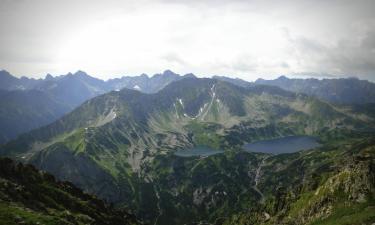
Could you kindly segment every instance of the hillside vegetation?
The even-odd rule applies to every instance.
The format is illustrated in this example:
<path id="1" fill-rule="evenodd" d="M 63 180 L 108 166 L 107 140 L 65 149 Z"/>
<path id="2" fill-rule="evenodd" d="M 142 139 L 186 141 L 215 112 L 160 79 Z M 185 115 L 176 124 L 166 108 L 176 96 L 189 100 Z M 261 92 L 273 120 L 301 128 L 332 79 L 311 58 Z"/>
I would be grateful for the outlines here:
<path id="1" fill-rule="evenodd" d="M 230 223 L 234 224 L 243 223 L 311 223 L 340 214 L 340 207 L 356 201 L 336 198 L 343 183 L 350 189 L 349 194 L 364 180 L 346 182 L 359 174 L 368 181 L 361 191 L 367 205 L 349 205 L 350 210 L 357 215 L 356 207 L 363 207 L 367 210 L 372 210 L 373 202 L 370 197 L 373 190 L 372 168 L 373 154 L 374 122 L 371 110 L 360 110 L 356 108 L 342 108 L 303 94 L 297 94 L 269 86 L 240 87 L 230 83 L 213 79 L 187 78 L 171 83 L 156 94 L 145 94 L 138 91 L 125 89 L 108 93 L 89 100 L 69 114 L 49 125 L 21 136 L 17 139 L 1 147 L 0 153 L 34 165 L 38 168 L 50 172 L 59 179 L 69 181 L 88 192 L 115 204 L 119 208 L 123 207 L 132 209 L 140 219 L 153 224 Z M 316 137 L 322 145 L 317 149 L 291 154 L 270 155 L 243 151 L 244 143 L 295 135 L 307 135 Z M 175 155 L 175 151 L 185 151 L 198 146 L 204 146 L 224 151 L 223 153 L 205 157 L 191 157 L 183 158 Z M 360 217 L 366 222 L 373 220 L 369 213 Z M 326 213 L 318 214 L 321 205 L 329 208 Z M 365 154 L 361 163 L 348 163 Z M 332 192 L 327 190 L 331 181 L 337 184 Z"/>
<path id="2" fill-rule="evenodd" d="M 54 177 L 47 173 L 39 171 L 32 166 L 14 162 L 14 161 L 8 158 L 0 158 L 0 224 L 8 225 L 15 224 L 83 224 L 127 224 L 131 225 L 140 224 L 134 216 L 122 210 L 116 210 L 110 205 L 92 195 L 87 194 L 68 182 L 62 182 L 56 181 Z"/>

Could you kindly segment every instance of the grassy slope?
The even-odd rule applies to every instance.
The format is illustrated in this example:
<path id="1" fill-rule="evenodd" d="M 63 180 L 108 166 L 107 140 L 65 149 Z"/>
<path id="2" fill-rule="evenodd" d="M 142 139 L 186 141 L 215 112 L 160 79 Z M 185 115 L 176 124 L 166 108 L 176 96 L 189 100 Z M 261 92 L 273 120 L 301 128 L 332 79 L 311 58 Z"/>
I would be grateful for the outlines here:
<path id="1" fill-rule="evenodd" d="M 0 224 L 102 224 L 138 224 L 135 217 L 123 211 L 115 210 L 104 202 L 91 195 L 86 194 L 68 182 L 57 182 L 52 175 L 36 170 L 33 166 L 16 163 L 7 158 L 0 158 Z"/>
<path id="2" fill-rule="evenodd" d="M 297 134 L 311 134 L 319 136 L 323 140 L 342 139 L 349 136 L 351 128 L 358 124 L 345 114 L 336 111 L 330 105 L 302 95 L 296 95 L 274 88 L 258 87 L 250 90 L 240 89 L 225 83 L 218 83 L 215 90 L 217 99 L 212 99 L 212 89 L 214 82 L 210 80 L 199 81 L 192 79 L 186 83 L 182 82 L 165 89 L 156 95 L 144 95 L 134 91 L 112 92 L 89 101 L 69 115 L 56 123 L 32 133 L 4 147 L 8 152 L 23 152 L 28 150 L 29 144 L 37 141 L 54 142 L 39 152 L 30 151 L 37 160 L 33 161 L 36 165 L 59 174 L 64 179 L 75 181 L 87 190 L 112 200 L 132 207 L 142 217 L 152 221 L 159 217 L 159 224 L 180 223 L 199 219 L 213 221 L 222 214 L 228 216 L 239 211 L 256 208 L 259 197 L 252 187 L 256 169 L 262 158 L 235 151 L 245 142 Z M 226 154 L 202 159 L 194 159 L 178 160 L 171 154 L 177 149 L 193 145 L 205 145 L 226 150 Z M 301 182 L 298 171 L 303 161 L 294 161 L 287 170 L 276 173 L 279 177 L 274 176 L 270 178 L 281 182 L 284 186 L 298 189 Z M 112 109 L 116 110 L 118 116 L 112 122 L 96 128 L 98 118 L 105 117 Z M 213 102 L 205 118 L 192 119 L 204 105 Z M 207 193 L 202 204 L 194 202 L 194 192 Z M 224 189 L 229 196 L 216 196 L 215 191 L 211 192 L 213 187 Z M 274 158 L 282 162 L 284 157 L 286 161 L 293 161 L 299 154 Z M 315 161 L 325 158 L 326 154 L 318 154 Z M 276 190 L 269 190 L 263 185 L 264 192 L 277 193 Z M 229 117 L 232 121 L 229 126 L 223 121 Z M 268 187 L 277 187 L 277 183 L 273 183 Z M 334 156 L 328 155 L 329 159 L 335 160 Z M 164 201 L 158 201 L 158 194 Z M 184 167 L 177 167 L 180 162 Z M 101 172 L 92 173 L 93 169 Z M 56 154 L 63 151 L 65 155 Z M 246 160 L 238 161 L 238 157 Z M 160 211 L 164 212 L 160 217 Z"/>

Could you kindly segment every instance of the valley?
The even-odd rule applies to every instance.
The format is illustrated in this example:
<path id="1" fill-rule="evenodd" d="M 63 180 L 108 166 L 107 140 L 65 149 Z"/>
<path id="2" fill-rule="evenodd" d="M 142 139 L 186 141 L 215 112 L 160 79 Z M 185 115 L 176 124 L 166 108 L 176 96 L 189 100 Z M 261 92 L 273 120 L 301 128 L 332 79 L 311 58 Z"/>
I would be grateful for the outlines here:
<path id="1" fill-rule="evenodd" d="M 110 92 L 87 101 L 70 113 L 53 123 L 25 134 L 0 147 L 0 154 L 35 166 L 52 174 L 61 180 L 69 181 L 86 191 L 114 204 L 119 208 L 128 208 L 145 223 L 163 225 L 176 224 L 329 224 L 329 219 L 339 216 L 344 206 L 358 217 L 352 218 L 355 223 L 367 223 L 374 220 L 372 213 L 374 209 L 374 188 L 373 165 L 375 143 L 373 130 L 375 126 L 370 113 L 360 112 L 367 116 L 356 117 L 337 106 L 303 94 L 294 93 L 270 86 L 241 87 L 218 79 L 185 78 L 171 83 L 157 93 L 147 94 L 134 90 L 125 89 Z M 243 146 L 248 143 L 253 146 L 261 144 L 268 149 L 266 153 L 245 151 Z M 319 144 L 314 140 L 304 136 L 318 137 Z M 260 141 L 271 140 L 271 147 Z"/>

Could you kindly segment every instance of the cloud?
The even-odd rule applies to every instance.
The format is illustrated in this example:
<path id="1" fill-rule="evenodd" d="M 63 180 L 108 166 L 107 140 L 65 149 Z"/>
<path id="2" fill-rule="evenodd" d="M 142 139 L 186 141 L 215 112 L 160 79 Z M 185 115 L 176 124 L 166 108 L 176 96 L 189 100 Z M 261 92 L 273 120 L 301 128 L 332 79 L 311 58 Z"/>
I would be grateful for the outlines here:
<path id="1" fill-rule="evenodd" d="M 297 59 L 297 66 L 294 68 L 296 72 L 302 72 L 310 71 L 312 74 L 317 72 L 325 74 L 329 73 L 334 74 L 337 76 L 357 76 L 373 80 L 375 75 L 375 28 L 350 39 L 341 39 L 330 44 L 325 44 L 318 41 L 299 36 L 300 37 L 293 37 L 287 32 L 287 38 L 292 49 L 291 57 Z"/>
<path id="2" fill-rule="evenodd" d="M 288 74 L 289 76 L 299 78 L 319 78 L 317 79 L 326 78 L 338 78 L 341 76 L 326 73 L 322 73 L 306 72 L 301 72 L 299 73 L 294 73 Z"/>
<path id="3" fill-rule="evenodd" d="M 169 53 L 168 53 L 162 56 L 162 59 L 166 60 L 169 63 L 176 63 L 183 66 L 187 65 L 187 61 L 186 63 L 178 54 L 171 52 Z"/>
<path id="4" fill-rule="evenodd" d="M 69 0 L 61 2 L 45 0 L 23 1 L 0 0 L 2 5 L 0 9 L 0 67 L 18 75 L 28 74 L 35 77 L 41 77 L 47 73 L 62 74 L 81 69 L 105 79 L 121 74 L 134 75 L 145 73 L 151 74 L 160 72 L 168 68 L 182 74 L 192 72 L 199 75 L 225 74 L 251 80 L 262 76 L 268 78 L 276 77 L 282 74 L 331 74 L 335 76 L 356 76 L 375 81 L 375 16 L 373 12 L 375 2 L 370 0 L 351 1 L 347 0 L 292 0 L 280 1 L 212 0 L 194 1 L 160 0 L 152 1 L 148 0 L 130 1 Z"/>

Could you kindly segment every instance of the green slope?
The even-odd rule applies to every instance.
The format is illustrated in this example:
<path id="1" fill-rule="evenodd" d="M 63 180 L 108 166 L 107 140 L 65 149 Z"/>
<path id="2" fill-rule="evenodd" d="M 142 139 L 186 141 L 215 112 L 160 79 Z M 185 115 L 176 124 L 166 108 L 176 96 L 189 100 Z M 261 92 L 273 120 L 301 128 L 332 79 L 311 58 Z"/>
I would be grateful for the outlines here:
<path id="1" fill-rule="evenodd" d="M 372 224 L 375 220 L 375 179 L 374 174 L 375 138 L 367 139 L 353 139 L 324 147 L 318 150 L 304 152 L 288 155 L 273 156 L 267 159 L 265 164 L 262 168 L 262 175 L 259 187 L 267 198 L 264 205 L 251 212 L 237 214 L 226 220 L 224 224 Z"/>
<path id="2" fill-rule="evenodd" d="M 0 158 L 0 224 L 5 224 L 9 225 L 14 224 L 140 224 L 133 215 L 129 214 L 124 211 L 116 210 L 106 203 L 91 195 L 85 193 L 68 182 L 57 182 L 52 175 L 36 170 L 33 166 L 16 163 L 8 158 Z"/>
<path id="3" fill-rule="evenodd" d="M 146 221 L 158 224 L 179 224 L 203 221 L 222 223 L 232 216 L 244 211 L 255 211 L 263 207 L 261 202 L 276 196 L 277 190 L 273 188 L 280 184 L 283 188 L 300 189 L 304 181 L 297 173 L 305 161 L 295 161 L 299 154 L 282 155 L 264 159 L 268 155 L 244 153 L 240 146 L 248 142 L 292 135 L 310 135 L 317 136 L 324 146 L 336 145 L 349 137 L 361 139 L 372 136 L 373 124 L 368 117 L 357 117 L 351 112 L 307 96 L 288 92 L 275 87 L 259 86 L 243 88 L 222 81 L 207 79 L 188 78 L 172 83 L 156 94 L 145 94 L 132 90 L 113 92 L 92 99 L 61 119 L 47 126 L 31 132 L 0 148 L 1 154 L 31 163 L 42 169 L 50 172 L 60 179 L 70 181 L 87 191 L 114 203 L 119 207 L 129 207 Z M 179 158 L 173 155 L 175 151 L 202 145 L 226 151 L 226 153 L 205 158 Z M 254 188 L 257 170 L 263 163 L 270 180 L 260 181 L 258 187 Z M 330 164 L 335 165 L 337 156 L 317 151 L 316 160 L 326 157 Z M 288 170 L 278 172 L 271 169 L 276 165 L 289 162 L 293 162 Z M 307 164 L 309 169 L 315 171 L 319 169 L 312 164 Z"/>

